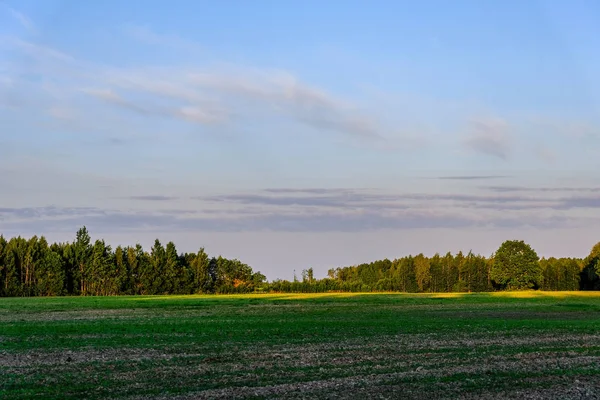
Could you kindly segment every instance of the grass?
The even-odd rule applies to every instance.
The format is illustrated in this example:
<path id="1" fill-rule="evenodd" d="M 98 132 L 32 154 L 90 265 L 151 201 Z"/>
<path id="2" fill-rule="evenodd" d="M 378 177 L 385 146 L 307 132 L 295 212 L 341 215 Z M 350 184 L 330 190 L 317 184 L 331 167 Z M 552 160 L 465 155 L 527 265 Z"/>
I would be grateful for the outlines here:
<path id="1" fill-rule="evenodd" d="M 578 398 L 600 390 L 600 292 L 505 292 L 480 294 L 287 294 L 275 295 L 12 298 L 0 299 L 0 399 L 196 398 L 375 398 L 496 398 L 538 396 L 545 398 Z"/>

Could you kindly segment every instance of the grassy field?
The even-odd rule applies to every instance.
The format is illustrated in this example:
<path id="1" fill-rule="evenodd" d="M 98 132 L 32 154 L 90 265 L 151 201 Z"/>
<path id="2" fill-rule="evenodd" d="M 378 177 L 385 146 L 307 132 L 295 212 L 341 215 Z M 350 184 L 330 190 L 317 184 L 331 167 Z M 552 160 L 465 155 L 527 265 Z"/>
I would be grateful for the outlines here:
<path id="1" fill-rule="evenodd" d="M 0 298 L 0 395 L 1 399 L 162 398 L 466 398 L 600 398 L 600 292 L 526 292 L 482 294 L 351 294 L 53 298 Z"/>

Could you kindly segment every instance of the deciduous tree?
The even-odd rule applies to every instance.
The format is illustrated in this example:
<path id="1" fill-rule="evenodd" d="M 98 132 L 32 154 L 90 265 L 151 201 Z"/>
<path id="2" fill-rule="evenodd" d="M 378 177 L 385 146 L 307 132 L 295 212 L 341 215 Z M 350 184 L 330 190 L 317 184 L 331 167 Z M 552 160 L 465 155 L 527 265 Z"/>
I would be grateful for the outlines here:
<path id="1" fill-rule="evenodd" d="M 521 240 L 510 240 L 504 242 L 496 252 L 494 256 L 494 264 L 491 271 L 491 278 L 498 286 L 510 290 L 519 290 L 536 288 L 542 280 L 542 271 L 539 262 L 539 258 L 536 252 L 528 244 Z"/>

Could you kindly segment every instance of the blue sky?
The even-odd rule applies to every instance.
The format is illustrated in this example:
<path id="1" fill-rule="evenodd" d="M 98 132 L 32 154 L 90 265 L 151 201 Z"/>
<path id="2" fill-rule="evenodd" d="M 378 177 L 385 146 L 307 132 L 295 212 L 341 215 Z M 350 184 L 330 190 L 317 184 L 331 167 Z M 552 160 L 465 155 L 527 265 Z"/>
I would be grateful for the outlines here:
<path id="1" fill-rule="evenodd" d="M 600 57 L 600 6 L 594 1 L 437 1 L 219 2 L 197 1 L 4 1 L 0 6 L 0 231 L 7 235 L 45 234 L 51 240 L 70 240 L 81 224 L 112 242 L 150 244 L 154 237 L 175 241 L 186 252 L 205 245 L 208 251 L 242 259 L 271 277 L 291 277 L 291 271 L 313 266 L 323 276 L 329 267 L 421 252 L 471 250 L 489 255 L 504 239 L 523 238 L 544 255 L 584 255 L 597 240 L 600 212 Z"/>

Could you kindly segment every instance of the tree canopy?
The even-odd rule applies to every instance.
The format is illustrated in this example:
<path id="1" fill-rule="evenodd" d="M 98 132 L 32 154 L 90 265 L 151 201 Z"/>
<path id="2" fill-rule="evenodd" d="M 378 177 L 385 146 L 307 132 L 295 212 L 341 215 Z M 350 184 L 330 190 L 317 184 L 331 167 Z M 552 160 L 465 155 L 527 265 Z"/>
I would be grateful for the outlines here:
<path id="1" fill-rule="evenodd" d="M 542 280 L 542 271 L 537 253 L 532 249 L 530 245 L 521 240 L 509 240 L 504 242 L 496 252 L 493 258 L 493 262 L 491 270 L 491 279 L 503 288 L 510 290 L 530 289 L 538 287 Z"/>
<path id="2" fill-rule="evenodd" d="M 174 242 L 163 243 L 157 238 L 148 252 L 141 245 L 112 247 L 101 239 L 93 240 L 85 226 L 78 230 L 72 243 L 48 243 L 44 237 L 35 236 L 29 239 L 19 237 L 7 239 L 0 235 L 0 296 L 113 295 L 276 292 L 329 292 L 334 291 L 357 292 L 386 291 L 415 292 L 479 292 L 501 290 L 539 289 L 546 290 L 600 290 L 600 243 L 596 244 L 586 258 L 539 258 L 536 252 L 525 241 L 513 240 L 504 242 L 492 256 L 488 257 L 472 253 L 438 254 L 428 257 L 423 254 L 409 255 L 392 260 L 386 259 L 350 266 L 330 268 L 324 278 L 318 280 L 312 267 L 302 270 L 300 281 L 295 276 L 293 281 L 279 279 L 267 282 L 266 276 L 239 260 L 210 256 L 202 246 L 195 253 L 179 253 Z"/>
<path id="3" fill-rule="evenodd" d="M 259 272 L 254 272 L 251 267 L 238 260 L 232 260 L 221 257 L 209 257 L 202 248 L 196 253 L 178 253 L 174 242 L 169 242 L 165 247 L 157 238 L 149 252 L 145 251 L 140 244 L 127 247 L 118 246 L 115 250 L 103 240 L 92 240 L 86 227 L 81 227 L 72 243 L 56 243 L 49 245 L 44 237 L 27 239 L 19 237 L 8 240 L 0 235 L 0 296 L 98 295 L 132 295 L 214 293 L 245 293 L 253 291 L 265 283 L 266 277 Z"/>
<path id="4" fill-rule="evenodd" d="M 589 254 L 584 261 L 583 268 L 581 274 L 582 282 L 584 282 L 583 289 L 592 290 L 600 290 L 600 242 L 594 245 Z"/>

